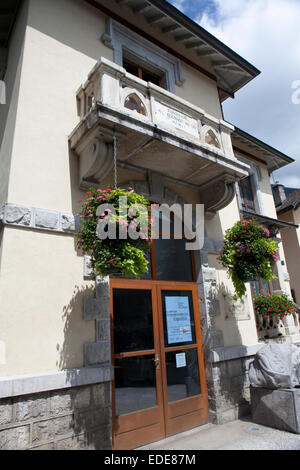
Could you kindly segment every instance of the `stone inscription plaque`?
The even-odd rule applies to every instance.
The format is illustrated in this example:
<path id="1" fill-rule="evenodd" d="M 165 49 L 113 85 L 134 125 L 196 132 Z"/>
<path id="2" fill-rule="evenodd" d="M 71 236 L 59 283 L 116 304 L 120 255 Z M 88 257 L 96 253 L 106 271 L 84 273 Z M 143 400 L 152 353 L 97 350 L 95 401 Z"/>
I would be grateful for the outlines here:
<path id="1" fill-rule="evenodd" d="M 155 105 L 155 116 L 157 120 L 164 123 L 172 126 L 178 129 L 194 136 L 195 137 L 199 137 L 198 130 L 197 120 L 186 115 L 178 111 L 168 107 L 160 103 L 156 102 Z"/>

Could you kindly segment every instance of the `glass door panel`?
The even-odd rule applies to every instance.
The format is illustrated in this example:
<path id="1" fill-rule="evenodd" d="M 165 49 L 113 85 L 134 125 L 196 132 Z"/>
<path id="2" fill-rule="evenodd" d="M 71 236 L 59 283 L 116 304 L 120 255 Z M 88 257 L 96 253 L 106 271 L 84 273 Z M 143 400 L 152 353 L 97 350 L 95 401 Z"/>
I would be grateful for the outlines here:
<path id="1" fill-rule="evenodd" d="M 195 344 L 196 342 L 195 324 L 194 320 L 192 292 L 185 290 L 162 290 L 161 297 L 163 315 L 164 341 L 165 347 L 171 347 Z"/>
<path id="2" fill-rule="evenodd" d="M 163 403 L 162 394 L 161 371 L 159 367 L 159 335 L 156 291 L 155 287 L 151 282 L 143 280 L 139 281 L 122 279 L 111 279 L 112 301 L 112 313 L 114 329 L 113 338 L 113 354 L 114 376 L 113 403 L 114 429 L 114 449 L 131 449 L 155 440 L 153 436 L 160 440 L 164 435 Z"/>
<path id="3" fill-rule="evenodd" d="M 113 289 L 114 332 L 114 354 L 136 351 L 153 350 L 154 346 L 153 321 L 152 312 L 152 291 L 141 289 Z"/>
<path id="4" fill-rule="evenodd" d="M 145 355 L 143 356 L 127 357 L 119 359 L 115 359 L 115 412 L 117 416 L 157 406 L 156 380 L 155 361 L 155 355 Z"/>
<path id="5" fill-rule="evenodd" d="M 200 315 L 197 300 L 197 291 L 195 285 L 178 283 L 162 283 L 158 288 L 158 293 L 160 316 L 162 374 L 164 397 L 165 431 L 167 436 L 198 426 L 207 422 L 208 418 L 208 408 L 203 356 L 201 342 Z"/>
<path id="6" fill-rule="evenodd" d="M 167 377 L 168 399 L 169 403 L 201 394 L 201 390 L 198 359 L 197 349 L 192 349 L 182 350 L 166 352 L 166 371 Z"/>

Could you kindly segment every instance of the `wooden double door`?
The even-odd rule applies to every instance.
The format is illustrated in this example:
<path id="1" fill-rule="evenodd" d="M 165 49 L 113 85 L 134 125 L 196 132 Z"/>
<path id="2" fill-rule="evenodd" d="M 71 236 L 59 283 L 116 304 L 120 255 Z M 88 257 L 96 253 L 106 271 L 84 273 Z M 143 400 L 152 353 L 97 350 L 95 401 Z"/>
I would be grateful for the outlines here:
<path id="1" fill-rule="evenodd" d="M 202 347 L 200 323 L 196 285 L 189 282 L 171 282 L 147 280 L 141 281 L 122 279 L 111 279 L 111 308 L 113 329 L 112 334 L 112 357 L 115 375 L 113 391 L 113 449 L 132 449 L 208 422 L 208 408 Z"/>

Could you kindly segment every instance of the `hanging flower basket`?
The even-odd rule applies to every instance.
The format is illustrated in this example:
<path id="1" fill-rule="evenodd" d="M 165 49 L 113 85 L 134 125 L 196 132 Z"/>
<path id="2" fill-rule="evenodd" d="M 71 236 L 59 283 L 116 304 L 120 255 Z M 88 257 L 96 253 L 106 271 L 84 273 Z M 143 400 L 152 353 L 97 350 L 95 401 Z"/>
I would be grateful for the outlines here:
<path id="1" fill-rule="evenodd" d="M 290 300 L 286 294 L 265 294 L 256 296 L 254 300 L 254 304 L 255 314 L 262 317 L 264 319 L 270 318 L 271 319 L 278 319 L 282 320 L 286 316 L 297 311 L 292 300 Z"/>
<path id="2" fill-rule="evenodd" d="M 255 222 L 255 218 L 247 221 L 239 221 L 230 229 L 226 231 L 224 245 L 220 253 L 219 260 L 223 266 L 227 268 L 229 277 L 231 278 L 235 288 L 237 298 L 241 298 L 246 292 L 246 288 L 245 283 L 248 282 L 260 280 L 270 281 L 276 277 L 272 269 L 274 262 L 278 260 L 278 249 L 276 243 L 270 236 L 269 230 Z"/>
<path id="3" fill-rule="evenodd" d="M 251 282 L 259 281 L 259 278 L 254 276 L 250 277 L 244 277 L 246 278 L 241 277 L 241 279 L 244 283 Z"/>
<path id="4" fill-rule="evenodd" d="M 103 189 L 91 188 L 86 194 L 86 199 L 84 203 L 80 198 L 79 202 L 83 202 L 82 210 L 79 214 L 81 221 L 80 228 L 75 236 L 77 240 L 77 247 L 84 254 L 90 255 L 91 259 L 90 264 L 93 278 L 110 275 L 116 277 L 122 276 L 139 278 L 148 271 L 148 262 L 147 257 L 151 244 L 151 229 L 150 225 L 151 217 L 149 201 L 144 197 L 134 192 L 132 188 L 126 190 L 119 188 L 113 189 L 109 188 Z"/>

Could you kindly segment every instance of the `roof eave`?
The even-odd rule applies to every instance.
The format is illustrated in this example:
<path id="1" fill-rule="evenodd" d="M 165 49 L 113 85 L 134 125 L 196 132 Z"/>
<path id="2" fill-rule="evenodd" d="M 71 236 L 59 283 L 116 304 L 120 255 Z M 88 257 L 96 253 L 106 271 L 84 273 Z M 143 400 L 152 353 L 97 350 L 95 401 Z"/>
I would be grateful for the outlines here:
<path id="1" fill-rule="evenodd" d="M 176 21 L 180 22 L 182 25 L 189 29 L 201 38 L 206 40 L 209 43 L 217 50 L 227 57 L 243 67 L 246 71 L 254 76 L 256 76 L 262 72 L 254 66 L 210 33 L 179 10 L 167 1 L 165 0 L 146 0 L 154 6 L 170 16 Z"/>
<path id="2" fill-rule="evenodd" d="M 272 235 L 275 235 L 279 230 L 287 228 L 292 229 L 296 229 L 300 226 L 299 225 L 289 222 L 283 221 L 279 219 L 270 218 L 270 217 L 255 213 L 251 213 L 247 211 L 243 210 L 241 212 L 243 217 L 247 219 L 253 218 L 257 220 L 259 223 L 263 223 L 270 231 Z"/>
<path id="3" fill-rule="evenodd" d="M 269 145 L 259 139 L 236 127 L 235 128 L 234 135 L 246 143 L 250 143 L 252 147 L 253 147 L 262 152 L 266 160 L 266 165 L 267 163 L 269 174 L 287 165 L 295 162 L 295 160 Z"/>
<path id="4" fill-rule="evenodd" d="M 298 199 L 298 200 L 285 207 L 281 209 L 280 206 L 276 208 L 277 213 L 280 214 L 287 212 L 291 210 L 296 210 L 300 205 L 300 199 Z"/>
<path id="5" fill-rule="evenodd" d="M 173 52 L 185 57 L 187 62 L 198 70 L 202 69 L 203 73 L 207 75 L 211 75 L 211 78 L 216 81 L 220 94 L 221 101 L 229 97 L 234 98 L 234 94 L 253 79 L 260 74 L 259 70 L 203 28 L 177 9 L 166 0 L 115 0 L 118 6 L 123 4 L 128 8 L 136 15 L 142 15 L 149 24 L 153 24 L 160 29 L 163 35 L 171 35 L 180 48 L 180 52 L 175 45 Z M 103 11 L 106 10 L 107 15 L 112 14 L 117 21 L 121 20 L 121 10 L 115 11 L 115 8 L 108 7 L 101 4 L 101 0 L 83 0 Z M 202 58 L 206 58 L 212 65 L 213 71 L 204 68 Z M 186 55 L 182 53 L 182 47 L 186 47 L 188 52 Z M 125 22 L 124 10 L 122 18 Z M 140 34 L 145 35 L 142 29 Z M 170 51 L 173 48 L 167 47 Z M 129 28 L 130 24 L 126 21 Z M 115 17 L 118 16 L 119 20 Z"/>

